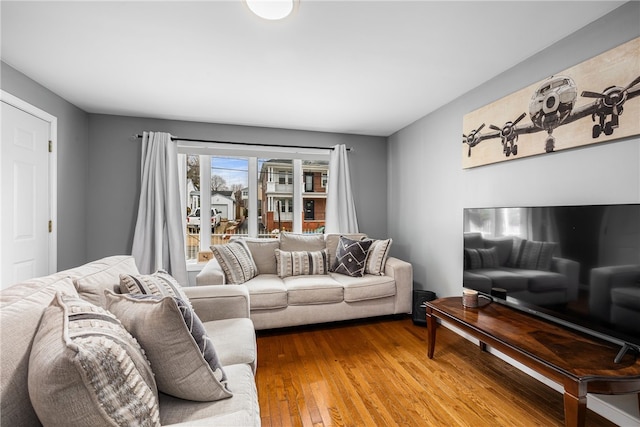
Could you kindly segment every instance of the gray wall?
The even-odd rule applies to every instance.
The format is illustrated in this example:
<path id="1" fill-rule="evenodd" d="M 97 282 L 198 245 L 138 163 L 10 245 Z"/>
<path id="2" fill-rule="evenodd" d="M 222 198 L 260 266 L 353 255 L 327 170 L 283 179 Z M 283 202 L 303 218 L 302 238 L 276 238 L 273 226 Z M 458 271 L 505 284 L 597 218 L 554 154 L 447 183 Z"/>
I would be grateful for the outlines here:
<path id="1" fill-rule="evenodd" d="M 86 196 L 87 192 L 88 116 L 85 112 L 24 75 L 2 61 L 1 66 L 1 89 L 57 117 L 58 125 L 58 151 L 57 155 L 58 167 L 58 190 L 57 210 L 58 224 L 53 225 L 57 228 L 57 262 L 59 271 L 84 263 L 86 252 Z"/>
<path id="2" fill-rule="evenodd" d="M 417 288 L 433 290 L 440 296 L 461 294 L 463 265 L 462 216 L 464 207 L 617 203 L 640 203 L 640 139 L 634 138 L 465 170 L 461 169 L 461 147 L 462 119 L 465 114 L 558 72 L 617 46 L 640 35 L 640 3 L 630 2 L 613 12 L 407 127 L 389 138 L 388 151 L 389 234 L 394 240 L 396 255 L 412 261 Z M 622 115 L 621 122 L 639 119 Z M 629 102 L 640 102 L 637 98 Z"/>
<path id="3" fill-rule="evenodd" d="M 108 255 L 130 253 L 138 203 L 140 168 L 140 141 L 131 137 L 135 134 L 141 134 L 144 130 L 169 132 L 173 135 L 186 138 L 278 144 L 329 147 L 340 143 L 355 149 L 349 156 L 360 228 L 364 232 L 375 237 L 387 236 L 387 199 L 386 138 L 338 134 L 226 125 L 91 114 L 89 120 L 88 186 L 91 190 L 87 197 L 87 215 L 90 225 L 87 230 L 87 259 L 92 260 Z"/>

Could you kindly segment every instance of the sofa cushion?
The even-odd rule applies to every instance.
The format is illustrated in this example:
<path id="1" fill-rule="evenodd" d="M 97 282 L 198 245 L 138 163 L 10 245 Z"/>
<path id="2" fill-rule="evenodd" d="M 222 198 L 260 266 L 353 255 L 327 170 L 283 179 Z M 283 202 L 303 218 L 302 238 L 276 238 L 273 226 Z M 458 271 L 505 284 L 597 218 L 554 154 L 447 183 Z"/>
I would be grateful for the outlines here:
<path id="1" fill-rule="evenodd" d="M 286 251 L 319 251 L 326 248 L 323 234 L 302 234 L 283 232 L 280 235 L 280 249 Z"/>
<path id="2" fill-rule="evenodd" d="M 189 304 L 189 300 L 176 280 L 164 270 L 160 270 L 150 275 L 120 274 L 120 293 L 145 294 L 159 296 L 168 296 L 177 297 Z"/>
<path id="3" fill-rule="evenodd" d="M 204 326 L 209 337 L 218 355 L 219 360 L 227 373 L 226 366 L 237 364 L 247 364 L 255 371 L 257 364 L 257 359 L 256 336 L 254 326 L 250 318 L 231 318 L 204 322 Z M 228 382 L 233 389 L 234 396 L 238 386 L 232 382 Z M 229 378 L 228 372 L 226 377 Z"/>
<path id="4" fill-rule="evenodd" d="M 473 270 L 473 273 L 480 276 L 484 276 L 490 279 L 492 283 L 492 287 L 504 288 L 508 293 L 526 290 L 528 289 L 528 278 L 517 271 L 506 268 L 491 268 L 489 269 L 481 269 Z"/>
<path id="5" fill-rule="evenodd" d="M 306 275 L 327 275 L 329 268 L 328 251 L 325 249 L 318 251 L 284 251 L 276 248 L 275 253 L 277 268 L 277 275 L 282 278 L 291 276 Z"/>
<path id="6" fill-rule="evenodd" d="M 114 256 L 101 259 L 93 262 L 87 267 L 93 270 L 80 277 L 74 278 L 74 284 L 80 297 L 86 300 L 102 307 L 106 307 L 106 302 L 104 292 L 105 288 L 114 291 L 119 290 L 120 280 L 120 274 L 140 275 L 140 273 L 135 263 L 135 259 L 130 256 Z"/>
<path id="7" fill-rule="evenodd" d="M 4 289 L 0 295 L 0 363 L 2 370 L 0 377 L 0 385 L 2 405 L 0 412 L 0 426 L 36 426 L 40 424 L 37 416 L 29 398 L 28 383 L 28 364 L 34 338 L 45 309 L 49 306 L 58 291 L 71 295 L 77 295 L 71 278 L 58 274 L 30 280 Z"/>
<path id="8" fill-rule="evenodd" d="M 510 267 L 532 270 L 538 270 L 549 271 L 551 267 L 551 261 L 557 244 L 553 242 L 540 242 L 523 239 L 515 239 L 513 243 L 513 247 L 509 263 Z"/>
<path id="9" fill-rule="evenodd" d="M 625 287 L 615 288 L 611 290 L 611 295 L 612 303 L 618 306 L 623 307 L 634 310 L 640 312 L 640 286 L 635 287 Z"/>
<path id="10" fill-rule="evenodd" d="M 504 237 L 484 238 L 484 247 L 488 249 L 493 248 L 497 249 L 498 265 L 502 266 L 508 264 L 511 254 L 513 250 L 514 241 L 514 237 L 508 236 L 509 237 Z"/>
<path id="11" fill-rule="evenodd" d="M 329 275 L 322 276 L 318 275 L 314 276 L 295 276 L 284 278 L 283 281 L 288 293 L 288 305 L 304 305 L 334 303 L 343 301 L 344 297 L 344 293 L 343 286 Z"/>
<path id="12" fill-rule="evenodd" d="M 162 411 L 160 416 L 162 425 L 169 425 L 179 423 L 183 426 L 260 426 L 260 412 L 254 375 L 250 367 L 245 364 L 224 366 L 230 383 L 234 385 L 234 398 L 221 400 L 214 402 L 203 402 L 187 401 L 160 393 L 160 404 Z"/>
<path id="13" fill-rule="evenodd" d="M 356 277 L 363 276 L 366 265 L 367 256 L 372 242 L 371 240 L 356 240 L 350 239 L 341 235 L 336 252 L 336 256 L 331 271 L 338 273 Z"/>
<path id="14" fill-rule="evenodd" d="M 365 274 L 384 275 L 384 269 L 386 261 L 388 257 L 392 241 L 392 239 L 388 239 L 384 240 L 372 240 L 372 244 L 369 249 L 365 269 Z"/>
<path id="15" fill-rule="evenodd" d="M 276 274 L 277 271 L 275 253 L 275 249 L 279 249 L 280 245 L 280 241 L 278 239 L 268 238 L 249 238 L 243 237 L 242 239 L 245 243 L 251 254 L 256 266 L 258 274 Z M 237 239 L 233 237 L 231 241 L 235 241 Z"/>
<path id="16" fill-rule="evenodd" d="M 528 291 L 536 293 L 554 291 L 560 291 L 568 289 L 568 282 L 567 277 L 559 273 L 537 270 L 512 269 L 511 272 L 527 278 L 528 282 Z"/>
<path id="17" fill-rule="evenodd" d="M 497 248 L 494 247 L 489 249 L 481 248 L 474 249 L 470 248 L 464 248 L 464 267 L 468 270 L 472 270 L 486 268 L 495 268 L 499 266 L 498 253 Z"/>
<path id="18" fill-rule="evenodd" d="M 373 299 L 392 296 L 396 294 L 396 285 L 394 279 L 388 276 L 366 275 L 360 278 L 353 277 L 340 274 L 332 273 L 332 278 L 341 284 L 344 289 L 344 301 L 349 302 L 363 301 Z"/>
<path id="19" fill-rule="evenodd" d="M 215 348 L 210 340 L 202 323 L 193 310 L 183 301 L 172 296 L 160 297 L 153 295 L 131 294 L 119 295 L 106 291 L 107 308 L 116 316 L 144 348 L 156 376 L 158 389 L 163 392 L 183 399 L 199 401 L 212 401 L 231 397 L 227 382 L 227 377 L 219 361 Z"/>
<path id="20" fill-rule="evenodd" d="M 479 232 L 465 232 L 463 235 L 464 244 L 464 248 L 484 248 L 484 244 L 482 234 Z"/>
<path id="21" fill-rule="evenodd" d="M 251 311 L 265 309 L 284 308 L 288 305 L 287 290 L 281 278 L 274 274 L 261 274 L 245 283 L 249 291 L 250 297 Z"/>
<path id="22" fill-rule="evenodd" d="M 212 251 L 224 273 L 227 284 L 241 284 L 254 277 L 258 274 L 257 267 L 247 246 L 242 240 L 238 240 L 225 244 L 215 245 L 211 246 Z"/>
<path id="23" fill-rule="evenodd" d="M 463 286 L 466 288 L 472 289 L 487 293 L 490 293 L 493 286 L 490 278 L 486 276 L 480 274 L 476 274 L 475 270 L 472 272 L 466 269 L 463 273 Z"/>
<path id="24" fill-rule="evenodd" d="M 43 425 L 159 425 L 159 411 L 156 384 L 148 361 L 138 343 L 125 329 L 114 315 L 99 307 L 77 297 L 58 293 L 44 314 L 34 342 L 29 361 L 28 378 L 29 397 Z"/>

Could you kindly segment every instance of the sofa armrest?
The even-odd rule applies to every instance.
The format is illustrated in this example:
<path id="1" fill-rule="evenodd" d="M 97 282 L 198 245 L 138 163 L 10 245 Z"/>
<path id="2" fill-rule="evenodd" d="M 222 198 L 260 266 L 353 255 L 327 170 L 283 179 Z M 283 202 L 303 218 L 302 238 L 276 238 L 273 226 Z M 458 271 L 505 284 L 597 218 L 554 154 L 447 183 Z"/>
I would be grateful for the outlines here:
<path id="1" fill-rule="evenodd" d="M 395 312 L 396 314 L 405 313 L 411 313 L 412 309 L 413 274 L 412 265 L 405 261 L 392 257 L 388 257 L 386 262 L 384 271 L 386 276 L 393 277 L 396 285 L 396 295 Z"/>
<path id="2" fill-rule="evenodd" d="M 204 267 L 196 277 L 196 286 L 205 285 L 225 285 L 225 276 L 223 271 L 217 260 L 214 258 L 206 263 Z"/>
<path id="3" fill-rule="evenodd" d="M 640 279 L 640 265 L 621 265 L 619 266 L 613 266 L 594 268 L 590 272 L 589 295 L 589 309 L 591 314 L 605 321 L 610 322 L 611 302 L 611 290 L 617 287 L 634 286 Z"/>
<path id="4" fill-rule="evenodd" d="M 184 287 L 182 288 L 189 299 L 198 317 L 204 322 L 216 320 L 235 318 L 249 318 L 250 311 L 250 305 L 248 288 L 244 285 L 204 285 L 206 286 Z"/>
<path id="5" fill-rule="evenodd" d="M 563 258 L 552 257 L 551 271 L 559 273 L 567 277 L 568 281 L 568 286 L 567 295 L 568 301 L 574 301 L 578 299 L 579 284 L 580 264 L 575 261 Z"/>

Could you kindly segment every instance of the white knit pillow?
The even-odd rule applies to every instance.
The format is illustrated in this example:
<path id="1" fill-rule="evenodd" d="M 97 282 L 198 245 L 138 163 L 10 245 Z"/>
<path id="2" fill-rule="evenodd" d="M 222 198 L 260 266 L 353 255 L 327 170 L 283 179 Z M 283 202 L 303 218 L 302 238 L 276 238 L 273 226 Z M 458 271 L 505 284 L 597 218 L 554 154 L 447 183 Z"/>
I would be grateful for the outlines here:
<path id="1" fill-rule="evenodd" d="M 82 299 L 58 293 L 44 313 L 31 350 L 28 369 L 28 384 L 30 400 L 43 425 L 124 425 L 159 426 L 159 410 L 156 384 L 149 362 L 140 346 L 115 316 L 102 308 Z"/>

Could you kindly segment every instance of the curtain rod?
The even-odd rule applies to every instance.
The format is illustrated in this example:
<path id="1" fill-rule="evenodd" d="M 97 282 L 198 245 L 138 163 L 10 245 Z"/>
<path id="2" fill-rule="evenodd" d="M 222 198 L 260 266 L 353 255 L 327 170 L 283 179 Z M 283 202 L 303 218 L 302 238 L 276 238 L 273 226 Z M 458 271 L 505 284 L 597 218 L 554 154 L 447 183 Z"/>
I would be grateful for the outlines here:
<path id="1" fill-rule="evenodd" d="M 211 143 L 216 143 L 236 145 L 249 146 L 277 147 L 284 148 L 316 149 L 323 150 L 334 150 L 333 147 L 305 146 L 295 145 L 273 144 L 256 143 L 229 141 L 208 140 L 202 139 L 195 139 L 175 137 L 171 136 L 172 141 L 198 142 Z M 140 134 L 137 134 L 133 136 L 138 139 L 140 139 L 144 136 Z M 347 146 L 346 151 L 351 151 L 354 149 Z"/>

